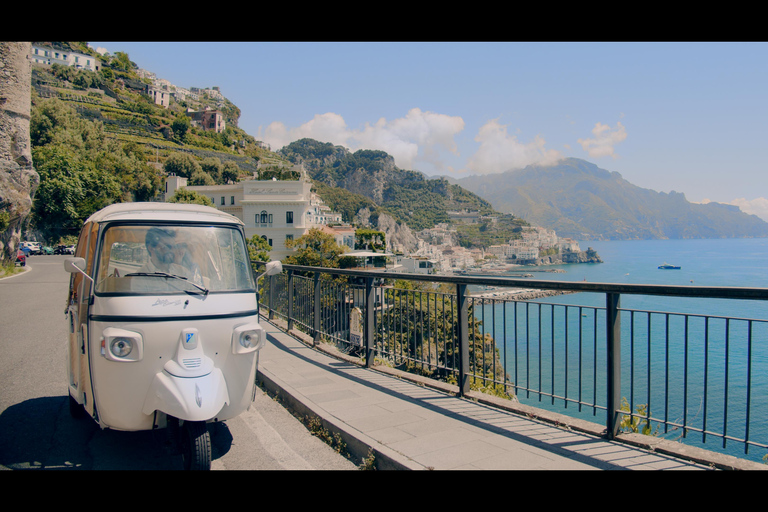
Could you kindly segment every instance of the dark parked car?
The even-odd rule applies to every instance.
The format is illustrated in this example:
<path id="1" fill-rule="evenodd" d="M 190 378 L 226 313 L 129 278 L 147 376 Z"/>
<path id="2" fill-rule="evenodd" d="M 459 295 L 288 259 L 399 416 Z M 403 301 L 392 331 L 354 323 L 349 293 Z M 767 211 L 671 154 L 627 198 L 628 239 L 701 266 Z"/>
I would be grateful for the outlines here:
<path id="1" fill-rule="evenodd" d="M 25 253 L 21 250 L 17 251 L 16 263 L 23 267 L 24 266 L 26 265 L 26 257 Z"/>

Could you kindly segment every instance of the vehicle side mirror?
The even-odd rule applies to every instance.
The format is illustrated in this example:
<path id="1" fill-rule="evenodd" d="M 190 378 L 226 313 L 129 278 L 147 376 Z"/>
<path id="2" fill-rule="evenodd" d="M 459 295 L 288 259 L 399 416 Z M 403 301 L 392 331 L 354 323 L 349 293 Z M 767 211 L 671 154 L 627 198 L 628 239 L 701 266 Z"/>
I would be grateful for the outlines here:
<path id="1" fill-rule="evenodd" d="M 265 275 L 273 275 L 278 274 L 282 272 L 282 263 L 279 261 L 274 261 L 267 263 Z"/>
<path id="2" fill-rule="evenodd" d="M 85 262 L 84 258 L 80 257 L 75 257 L 71 258 L 66 258 L 64 261 L 64 267 L 67 272 L 72 273 L 80 272 L 84 272 L 85 266 Z"/>
<path id="3" fill-rule="evenodd" d="M 93 283 L 93 279 L 85 273 L 85 259 L 81 257 L 75 257 L 71 258 L 66 258 L 64 261 L 64 267 L 67 272 L 72 273 L 80 273 Z"/>

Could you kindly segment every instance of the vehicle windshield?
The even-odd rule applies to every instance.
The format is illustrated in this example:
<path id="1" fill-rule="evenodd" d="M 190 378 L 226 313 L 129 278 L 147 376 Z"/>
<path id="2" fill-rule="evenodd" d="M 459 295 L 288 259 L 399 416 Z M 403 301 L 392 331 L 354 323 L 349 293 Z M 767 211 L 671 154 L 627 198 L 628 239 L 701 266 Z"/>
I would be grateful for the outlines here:
<path id="1" fill-rule="evenodd" d="M 130 225 L 120 224 L 111 226 L 105 231 L 99 257 L 95 293 L 145 293 L 149 294 L 194 293 L 205 294 L 224 291 L 256 291 L 243 236 L 240 231 L 233 227 L 190 225 Z"/>

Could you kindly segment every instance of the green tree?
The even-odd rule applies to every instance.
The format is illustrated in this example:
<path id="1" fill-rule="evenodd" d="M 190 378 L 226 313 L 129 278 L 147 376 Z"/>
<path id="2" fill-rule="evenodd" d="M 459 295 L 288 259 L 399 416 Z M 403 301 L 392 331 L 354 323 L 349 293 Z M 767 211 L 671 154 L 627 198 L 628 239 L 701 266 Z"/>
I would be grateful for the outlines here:
<path id="1" fill-rule="evenodd" d="M 37 172 L 40 176 L 40 183 L 35 195 L 33 207 L 33 221 L 36 228 L 43 232 L 45 239 L 57 239 L 61 236 L 79 231 L 86 218 L 96 211 L 112 203 L 120 200 L 121 192 L 120 184 L 117 178 L 95 165 L 94 161 L 88 159 L 70 147 L 52 144 L 47 146 L 33 148 L 33 158 Z"/>
<path id="2" fill-rule="evenodd" d="M 171 124 L 171 128 L 176 139 L 182 142 L 187 141 L 187 135 L 191 128 L 191 123 L 189 118 L 185 115 L 181 114 L 175 118 Z"/>
<path id="3" fill-rule="evenodd" d="M 203 159 L 200 163 L 202 170 L 208 174 L 214 181 L 216 183 L 221 183 L 221 176 L 223 167 L 221 162 L 219 158 L 213 157 L 208 157 Z"/>
<path id="4" fill-rule="evenodd" d="M 189 190 L 183 187 L 176 190 L 171 198 L 167 199 L 169 203 L 182 203 L 197 204 L 214 207 L 212 200 L 208 197 L 195 191 Z"/>
<path id="5" fill-rule="evenodd" d="M 176 152 L 170 154 L 163 165 L 164 170 L 167 175 L 173 174 L 182 177 L 191 178 L 195 171 L 202 171 L 202 168 L 195 158 L 186 153 Z"/>
<path id="6" fill-rule="evenodd" d="M 118 178 L 122 191 L 122 200 L 127 202 L 132 201 L 148 201 L 154 198 L 160 190 L 163 182 L 159 170 L 148 164 L 144 150 L 138 144 L 131 142 L 126 143 L 119 147 L 115 140 L 108 144 L 109 151 L 104 151 L 95 158 L 96 165 L 100 168 Z"/>
<path id="7" fill-rule="evenodd" d="M 110 62 L 111 67 L 123 71 L 130 71 L 137 67 L 136 64 L 131 61 L 127 53 L 123 52 L 116 52 L 111 61 Z"/>
<path id="8" fill-rule="evenodd" d="M 247 240 L 247 246 L 250 259 L 265 262 L 270 262 L 270 252 L 272 248 L 266 239 L 258 235 L 255 235 L 248 239 Z"/>
<path id="9" fill-rule="evenodd" d="M 58 130 L 60 130 L 75 124 L 77 117 L 74 111 L 59 100 L 45 100 L 35 105 L 31 112 L 30 123 L 30 135 L 32 146 L 41 146 L 52 142 Z"/>
<path id="10" fill-rule="evenodd" d="M 227 184 L 231 182 L 237 182 L 239 178 L 240 172 L 240 168 L 235 162 L 231 161 L 227 161 L 223 166 L 221 172 L 221 184 Z"/>
<path id="11" fill-rule="evenodd" d="M 338 268 L 340 256 L 344 253 L 346 247 L 338 245 L 334 237 L 329 234 L 324 232 L 317 228 L 312 228 L 304 235 L 294 240 L 286 240 L 286 247 L 295 249 L 295 253 L 285 258 L 285 263 L 297 265 L 322 267 L 331 268 Z"/>
<path id="12" fill-rule="evenodd" d="M 189 179 L 188 183 L 190 186 L 209 185 L 216 185 L 215 180 L 206 172 L 201 169 L 198 169 L 194 171 Z"/>
<path id="13" fill-rule="evenodd" d="M 40 183 L 34 197 L 32 223 L 48 239 L 57 239 L 63 235 L 77 233 L 85 219 L 97 210 L 109 204 L 122 200 L 121 178 L 114 173 L 114 167 L 105 164 L 111 161 L 112 155 L 121 153 L 120 143 L 114 140 L 108 141 L 101 123 L 85 120 L 56 98 L 36 102 L 33 107 L 30 119 L 30 129 L 33 163 L 40 177 Z"/>

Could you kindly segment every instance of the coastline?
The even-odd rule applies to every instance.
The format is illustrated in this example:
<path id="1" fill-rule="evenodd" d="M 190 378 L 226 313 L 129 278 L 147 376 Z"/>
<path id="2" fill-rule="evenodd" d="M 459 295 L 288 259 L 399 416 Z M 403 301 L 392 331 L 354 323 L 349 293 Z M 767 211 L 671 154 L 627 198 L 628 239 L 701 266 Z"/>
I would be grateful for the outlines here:
<path id="1" fill-rule="evenodd" d="M 471 297 L 484 299 L 488 298 L 493 299 L 503 299 L 525 301 L 554 296 L 559 295 L 577 293 L 576 291 L 560 290 L 546 290 L 536 289 L 514 288 L 504 289 L 500 289 L 483 293 L 473 293 Z"/>

